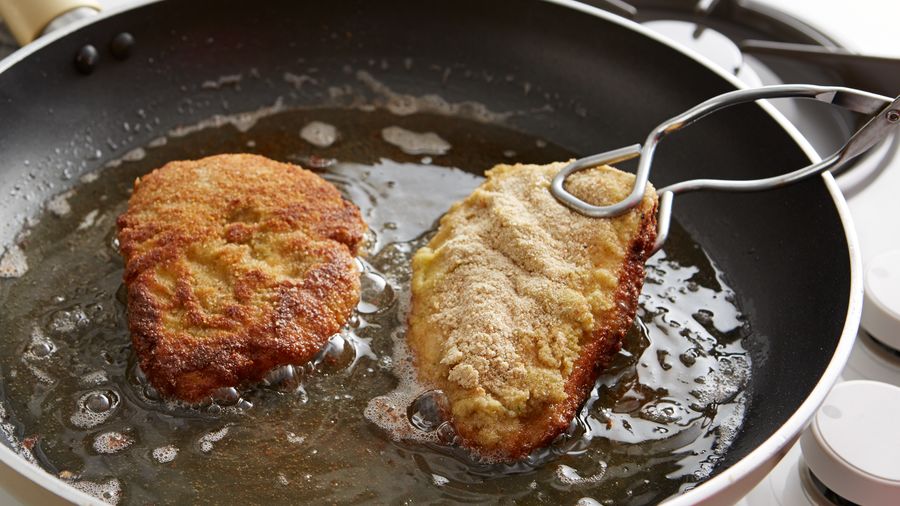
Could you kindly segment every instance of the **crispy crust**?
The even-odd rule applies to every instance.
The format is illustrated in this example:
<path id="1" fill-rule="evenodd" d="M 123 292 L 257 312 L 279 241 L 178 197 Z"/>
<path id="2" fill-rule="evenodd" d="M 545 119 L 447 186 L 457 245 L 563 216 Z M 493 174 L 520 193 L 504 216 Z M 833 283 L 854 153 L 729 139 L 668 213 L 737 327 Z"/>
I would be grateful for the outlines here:
<path id="1" fill-rule="evenodd" d="M 655 242 L 657 197 L 650 187 L 641 205 L 620 217 L 606 220 L 588 219 L 564 208 L 549 195 L 549 182 L 564 164 L 545 165 L 498 166 L 488 172 L 488 180 L 466 199 L 454 205 L 442 220 L 437 234 L 413 259 L 412 297 L 407 337 L 420 380 L 430 387 L 443 390 L 449 399 L 447 413 L 463 445 L 482 457 L 512 462 L 549 443 L 566 429 L 632 325 L 644 276 L 644 264 Z M 607 166 L 580 173 L 570 180 L 569 189 L 579 197 L 599 204 L 617 202 L 631 191 L 633 176 Z"/>
<path id="2" fill-rule="evenodd" d="M 217 388 L 258 381 L 274 366 L 308 362 L 346 321 L 359 299 L 359 274 L 354 258 L 366 229 L 357 207 L 342 198 L 336 187 L 305 169 L 252 155 L 219 155 L 195 161 L 174 161 L 136 181 L 127 211 L 118 218 L 118 236 L 125 265 L 129 323 L 135 353 L 147 378 L 163 395 L 191 402 L 202 400 Z"/>

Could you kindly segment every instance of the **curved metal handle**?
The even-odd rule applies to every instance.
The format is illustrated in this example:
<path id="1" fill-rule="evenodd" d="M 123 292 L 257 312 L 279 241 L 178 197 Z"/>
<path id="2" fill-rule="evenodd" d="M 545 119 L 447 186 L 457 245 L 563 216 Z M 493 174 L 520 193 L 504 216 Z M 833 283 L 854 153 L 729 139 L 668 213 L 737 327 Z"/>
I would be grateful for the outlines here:
<path id="1" fill-rule="evenodd" d="M 811 85 L 777 85 L 726 93 L 708 100 L 660 124 L 651 131 L 643 146 L 635 145 L 575 160 L 562 169 L 555 177 L 551 185 L 551 193 L 562 203 L 577 212 L 589 217 L 606 218 L 618 216 L 635 207 L 642 201 L 646 188 L 656 147 L 663 138 L 717 111 L 734 105 L 763 99 L 780 98 L 802 98 L 813 99 L 845 108 L 849 110 L 873 116 L 840 150 L 821 161 L 788 173 L 764 179 L 746 180 L 697 179 L 673 184 L 659 190 L 660 200 L 656 249 L 660 248 L 667 237 L 673 199 L 675 194 L 704 189 L 719 191 L 761 191 L 788 185 L 839 166 L 865 152 L 900 124 L 900 100 L 849 88 Z M 640 156 L 634 187 L 626 198 L 612 205 L 596 206 L 579 199 L 564 188 L 565 179 L 575 172 L 600 165 L 619 162 Z"/>

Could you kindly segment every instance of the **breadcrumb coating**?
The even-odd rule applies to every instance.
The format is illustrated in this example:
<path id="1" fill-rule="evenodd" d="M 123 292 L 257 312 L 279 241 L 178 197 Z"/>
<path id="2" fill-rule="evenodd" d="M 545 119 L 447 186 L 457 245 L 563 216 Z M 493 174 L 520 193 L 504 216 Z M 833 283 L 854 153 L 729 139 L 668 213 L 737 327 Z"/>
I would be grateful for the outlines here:
<path id="1" fill-rule="evenodd" d="M 650 186 L 640 206 L 612 220 L 582 217 L 557 202 L 549 191 L 551 181 L 564 163 L 545 165 L 500 165 L 487 172 L 487 180 L 465 200 L 456 203 L 442 219 L 436 236 L 413 257 L 412 297 L 407 338 L 422 382 L 444 391 L 449 399 L 452 423 L 466 446 L 489 459 L 515 460 L 550 442 L 566 428 L 611 355 L 619 351 L 622 339 L 633 323 L 646 262 L 655 240 L 657 196 Z M 606 166 L 577 173 L 568 179 L 567 190 L 594 204 L 609 204 L 623 199 L 632 189 L 634 176 Z"/>
<path id="2" fill-rule="evenodd" d="M 125 263 L 129 324 L 135 353 L 147 378 L 163 395 L 195 403 L 218 389 L 261 380 L 268 371 L 277 365 L 302 363 L 311 359 L 346 321 L 359 299 L 359 274 L 354 257 L 367 229 L 356 206 L 344 200 L 334 186 L 306 169 L 257 156 L 240 154 L 211 156 L 200 160 L 171 162 L 136 181 L 127 211 L 118 218 L 118 236 Z"/>

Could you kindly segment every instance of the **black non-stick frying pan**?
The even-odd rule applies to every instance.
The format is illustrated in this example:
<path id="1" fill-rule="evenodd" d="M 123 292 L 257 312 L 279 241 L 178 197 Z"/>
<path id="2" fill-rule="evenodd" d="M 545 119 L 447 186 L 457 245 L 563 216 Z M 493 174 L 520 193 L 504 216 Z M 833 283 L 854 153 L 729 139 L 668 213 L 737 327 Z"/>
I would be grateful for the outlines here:
<path id="1" fill-rule="evenodd" d="M 506 119 L 510 126 L 585 155 L 640 141 L 655 124 L 708 98 L 737 88 L 735 81 L 634 24 L 573 2 L 528 0 L 482 2 L 473 0 L 393 1 L 334 0 L 326 2 L 199 0 L 145 3 L 57 33 L 7 59 L 0 70 L 0 242 L 10 247 L 25 223 L 39 211 L 47 198 L 73 185 L 79 175 L 155 138 L 156 132 L 123 129 L 139 112 L 158 119 L 158 132 L 226 112 L 255 110 L 280 100 L 285 107 L 312 106 L 328 100 L 330 89 L 360 86 L 351 69 L 363 68 L 395 91 L 418 96 L 435 93 L 450 102 L 478 102 L 495 111 L 529 111 Z M 678 504 L 734 501 L 774 464 L 785 447 L 791 443 L 833 383 L 849 352 L 860 313 L 859 259 L 845 204 L 829 173 L 785 189 L 755 194 L 705 194 L 681 198 L 675 217 L 721 266 L 744 304 L 753 331 L 747 342 L 754 361 L 747 420 L 732 446 L 706 483 L 672 500 Z M 662 147 L 652 176 L 657 187 L 692 177 L 748 179 L 774 175 L 808 164 L 815 155 L 795 131 L 768 108 L 749 103 L 679 134 L 678 145 Z M 241 90 L 220 101 L 220 90 L 203 84 L 232 74 L 260 76 L 241 81 Z M 5 447 L 0 457 L 45 486 L 55 479 L 36 470 Z M 72 58 L 88 43 L 98 48 L 99 59 L 89 75 L 77 70 Z M 126 30 L 136 41 L 125 59 L 110 55 L 109 41 Z M 88 138 L 109 143 L 97 159 L 74 150 Z M 315 81 L 297 87 L 282 76 L 315 67 Z M 62 488 L 66 497 L 83 500 L 75 491 Z M 450 75 L 434 68 L 458 68 Z"/>

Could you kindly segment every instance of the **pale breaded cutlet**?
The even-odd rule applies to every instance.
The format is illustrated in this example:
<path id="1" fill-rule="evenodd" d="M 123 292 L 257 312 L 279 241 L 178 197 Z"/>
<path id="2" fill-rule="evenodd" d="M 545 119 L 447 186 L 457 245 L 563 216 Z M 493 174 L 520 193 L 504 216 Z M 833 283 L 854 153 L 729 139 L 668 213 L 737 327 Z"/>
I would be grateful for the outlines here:
<path id="1" fill-rule="evenodd" d="M 218 155 L 194 161 L 173 161 L 137 180 L 126 212 L 118 218 L 118 237 L 125 264 L 129 325 L 135 352 L 148 379 L 163 395 L 191 402 L 202 400 L 218 388 L 259 381 L 276 365 L 304 363 L 313 357 L 346 321 L 359 300 L 359 271 L 354 259 L 367 227 L 355 205 L 345 200 L 333 185 L 303 168 L 253 155 Z"/>
<path id="2" fill-rule="evenodd" d="M 437 235 L 413 257 L 412 295 L 407 338 L 420 380 L 427 386 L 443 390 L 448 397 L 451 422 L 465 447 L 486 458 L 507 461 L 521 458 L 549 443 L 567 427 L 612 355 L 619 351 L 623 337 L 633 324 L 644 275 L 644 263 L 652 252 L 655 237 L 657 195 L 651 186 L 639 207 L 613 219 L 588 218 L 573 212 L 556 201 L 549 190 L 552 178 L 565 164 L 547 165 L 500 165 L 487 172 L 487 180 L 465 200 L 455 204 L 441 220 Z M 633 189 L 634 176 L 606 166 L 571 175 L 566 188 L 580 198 L 599 205 L 620 201 Z"/>

